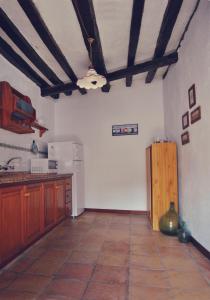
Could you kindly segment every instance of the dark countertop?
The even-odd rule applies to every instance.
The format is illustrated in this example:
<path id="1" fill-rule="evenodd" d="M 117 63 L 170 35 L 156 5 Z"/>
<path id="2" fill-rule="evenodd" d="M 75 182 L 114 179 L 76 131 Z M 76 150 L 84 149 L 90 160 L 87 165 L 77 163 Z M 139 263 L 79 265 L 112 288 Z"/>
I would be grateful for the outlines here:
<path id="1" fill-rule="evenodd" d="M 40 183 L 44 181 L 49 181 L 54 180 L 65 179 L 70 177 L 74 174 L 68 173 L 70 174 L 65 174 L 49 173 L 37 174 L 26 172 L 16 172 L 10 173 L 4 172 L 6 173 L 0 173 L 0 188 L 5 187 L 19 185 L 32 184 L 36 183 Z"/>

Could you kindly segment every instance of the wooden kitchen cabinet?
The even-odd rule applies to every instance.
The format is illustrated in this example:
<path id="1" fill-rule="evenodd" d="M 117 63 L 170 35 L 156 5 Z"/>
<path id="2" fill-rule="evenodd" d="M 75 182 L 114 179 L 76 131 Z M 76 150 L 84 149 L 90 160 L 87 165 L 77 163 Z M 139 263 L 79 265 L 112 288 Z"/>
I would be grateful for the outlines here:
<path id="1" fill-rule="evenodd" d="M 56 220 L 59 221 L 65 218 L 65 181 L 63 180 L 57 180 L 55 183 L 55 204 L 56 216 Z"/>
<path id="2" fill-rule="evenodd" d="M 26 244 L 30 243 L 34 240 L 42 233 L 43 227 L 43 210 L 42 189 L 42 185 L 40 184 L 36 184 L 34 185 L 30 185 L 25 187 L 24 190 L 24 240 Z"/>
<path id="3" fill-rule="evenodd" d="M 67 181 L 65 175 L 63 179 L 57 179 L 35 182 L 37 183 L 22 184 L 9 187 L 1 187 L 0 190 L 0 267 L 4 265 L 22 251 L 61 221 L 66 217 L 66 200 L 71 201 L 71 180 L 69 176 Z M 68 186 L 68 193 L 65 191 Z"/>
<path id="4" fill-rule="evenodd" d="M 44 224 L 46 228 L 49 228 L 53 226 L 55 222 L 56 218 L 55 211 L 55 183 L 53 182 L 49 182 L 44 184 Z"/>
<path id="5" fill-rule="evenodd" d="M 159 220 L 162 215 L 169 209 L 170 201 L 174 201 L 176 210 L 178 211 L 178 195 L 177 172 L 177 155 L 176 144 L 171 142 L 162 142 L 153 144 L 146 149 L 146 158 L 147 180 L 147 199 L 149 215 L 153 230 L 159 230 Z"/>
<path id="6" fill-rule="evenodd" d="M 0 235 L 1 239 L 0 248 L 0 264 L 12 258 L 16 254 L 20 251 L 23 246 L 23 234 L 22 213 L 23 215 L 22 206 L 22 187 L 16 187 L 6 188 L 0 189 Z"/>

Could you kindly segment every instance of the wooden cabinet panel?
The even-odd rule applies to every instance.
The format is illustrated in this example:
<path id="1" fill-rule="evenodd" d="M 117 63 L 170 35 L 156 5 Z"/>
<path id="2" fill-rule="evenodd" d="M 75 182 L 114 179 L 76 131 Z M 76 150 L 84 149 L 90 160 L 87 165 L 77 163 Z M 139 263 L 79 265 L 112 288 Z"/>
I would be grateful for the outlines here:
<path id="1" fill-rule="evenodd" d="M 148 149 L 146 153 L 147 163 L 147 187 L 148 201 L 150 202 L 148 207 L 151 211 L 150 215 L 152 222 L 152 226 L 154 230 L 159 230 L 159 219 L 169 208 L 170 201 L 173 201 L 178 212 L 178 197 L 177 174 L 177 162 L 176 143 L 154 143 L 150 148 L 150 154 Z"/>
<path id="2" fill-rule="evenodd" d="M 35 239 L 41 234 L 42 230 L 43 211 L 42 206 L 42 186 L 43 185 L 40 184 L 36 185 L 32 185 L 28 186 L 25 188 L 24 199 L 24 203 L 25 225 L 25 242 L 28 243 Z"/>
<path id="3" fill-rule="evenodd" d="M 146 150 L 146 163 L 147 187 L 147 206 L 149 214 L 150 222 L 152 222 L 152 174 L 151 157 L 151 147 L 148 147 Z"/>
<path id="4" fill-rule="evenodd" d="M 65 217 L 65 181 L 61 180 L 57 180 L 55 184 L 55 202 L 56 212 L 56 216 L 57 222 Z"/>
<path id="5" fill-rule="evenodd" d="M 54 182 L 52 182 L 44 184 L 44 223 L 46 228 L 50 227 L 54 225 L 56 216 L 55 213 L 55 186 Z"/>
<path id="6" fill-rule="evenodd" d="M 67 217 L 70 217 L 72 214 L 72 178 L 68 178 L 67 180 L 66 178 L 65 193 L 65 212 Z"/>
<path id="7" fill-rule="evenodd" d="M 13 257 L 17 253 L 18 253 L 23 245 L 23 240 L 22 231 L 23 227 L 22 220 L 22 191 L 21 187 L 16 187 L 14 188 L 6 188 L 0 190 L 0 251 L 1 263 Z"/>

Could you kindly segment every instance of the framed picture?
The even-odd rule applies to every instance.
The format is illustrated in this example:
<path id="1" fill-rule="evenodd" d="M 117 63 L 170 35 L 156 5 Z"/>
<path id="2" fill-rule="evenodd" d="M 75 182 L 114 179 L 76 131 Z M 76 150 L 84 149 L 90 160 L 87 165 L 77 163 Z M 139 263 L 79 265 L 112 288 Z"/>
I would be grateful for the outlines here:
<path id="1" fill-rule="evenodd" d="M 186 112 L 182 117 L 182 128 L 185 129 L 189 126 L 189 112 Z"/>
<path id="2" fill-rule="evenodd" d="M 196 97 L 195 84 L 194 84 L 189 88 L 188 92 L 189 104 L 189 108 L 192 108 L 196 103 Z"/>
<path id="3" fill-rule="evenodd" d="M 191 124 L 195 123 L 196 122 L 201 119 L 201 107 L 199 106 L 191 112 Z"/>
<path id="4" fill-rule="evenodd" d="M 112 128 L 112 136 L 116 136 L 131 135 L 138 135 L 138 124 L 127 124 L 123 125 L 113 125 Z"/>
<path id="5" fill-rule="evenodd" d="M 189 132 L 187 131 L 185 132 L 181 135 L 182 146 L 183 145 L 184 145 L 190 142 Z"/>

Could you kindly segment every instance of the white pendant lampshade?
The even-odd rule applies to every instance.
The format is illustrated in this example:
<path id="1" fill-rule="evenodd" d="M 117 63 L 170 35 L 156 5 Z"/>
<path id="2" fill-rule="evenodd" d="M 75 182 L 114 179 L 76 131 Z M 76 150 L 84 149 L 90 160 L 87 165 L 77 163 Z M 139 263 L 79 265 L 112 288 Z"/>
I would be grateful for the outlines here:
<path id="1" fill-rule="evenodd" d="M 104 86 L 107 82 L 106 78 L 104 76 L 100 75 L 92 68 L 90 68 L 87 73 L 86 76 L 80 79 L 78 79 L 77 84 L 80 88 L 91 89 L 96 89 Z"/>

